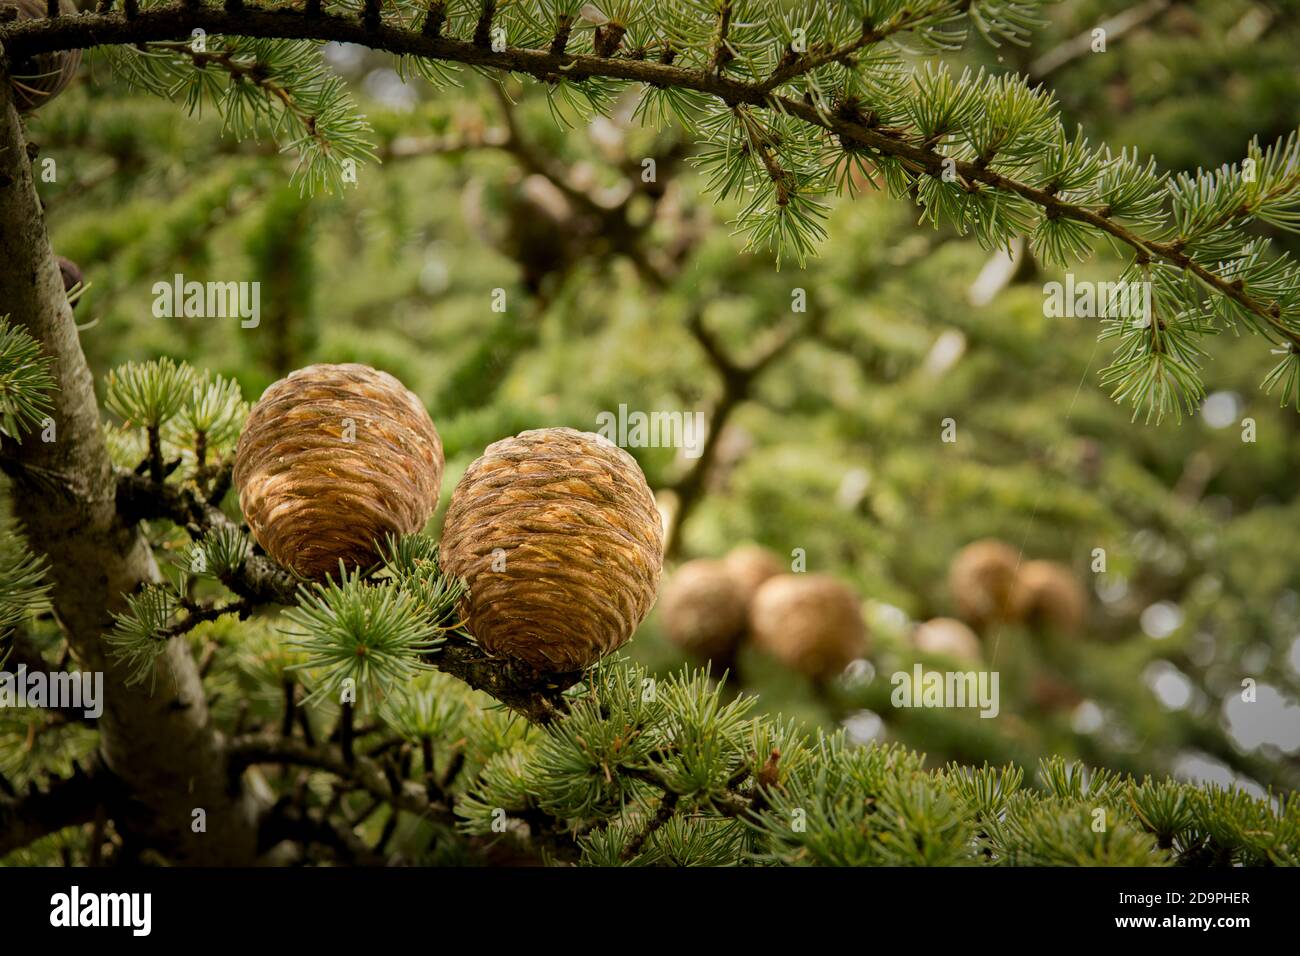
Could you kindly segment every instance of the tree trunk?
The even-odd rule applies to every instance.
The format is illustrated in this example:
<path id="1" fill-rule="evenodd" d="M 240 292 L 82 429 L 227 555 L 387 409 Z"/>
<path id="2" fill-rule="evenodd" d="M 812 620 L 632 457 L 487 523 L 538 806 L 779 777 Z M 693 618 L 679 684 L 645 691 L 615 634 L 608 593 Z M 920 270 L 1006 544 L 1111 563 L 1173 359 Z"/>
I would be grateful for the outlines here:
<path id="1" fill-rule="evenodd" d="M 111 809 L 120 832 L 134 846 L 159 848 L 173 863 L 253 863 L 256 852 L 256 806 L 241 786 L 229 783 L 222 738 L 212 723 L 195 662 L 182 638 L 173 640 L 143 685 L 127 686 L 125 669 L 112 661 L 101 638 L 112 625 L 112 612 L 124 609 L 123 594 L 159 577 L 152 553 L 137 526 L 128 526 L 116 513 L 112 469 L 103 438 L 94 387 L 45 229 L 20 119 L 14 107 L 8 77 L 0 72 L 0 313 L 27 330 L 53 359 L 58 391 L 53 394 L 54 441 L 45 441 L 39 432 L 5 445 L 18 473 L 52 478 L 65 494 L 21 478 L 12 482 L 15 515 L 23 522 L 33 550 L 48 554 L 55 612 L 81 669 L 104 672 L 104 711 L 98 725 L 103 763 L 121 782 L 129 800 Z M 195 832 L 195 810 L 204 810 L 206 832 Z"/>

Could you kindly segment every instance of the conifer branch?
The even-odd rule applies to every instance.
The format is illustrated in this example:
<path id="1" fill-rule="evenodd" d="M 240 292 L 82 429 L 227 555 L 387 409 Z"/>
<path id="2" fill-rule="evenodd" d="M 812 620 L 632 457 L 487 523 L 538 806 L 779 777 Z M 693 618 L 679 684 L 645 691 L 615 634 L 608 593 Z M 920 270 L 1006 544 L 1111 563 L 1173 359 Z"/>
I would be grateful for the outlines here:
<path id="1" fill-rule="evenodd" d="M 425 19 L 422 26 L 422 35 L 428 38 L 435 38 L 439 36 L 446 19 L 446 3 L 442 0 L 430 0 Z"/>
<path id="2" fill-rule="evenodd" d="M 22 795 L 0 795 L 0 858 L 41 838 L 69 827 L 84 824 L 93 820 L 99 807 L 115 799 L 119 788 L 118 783 L 95 753 L 84 764 L 74 761 L 71 776 L 50 780 L 43 790 L 34 784 Z"/>
<path id="3" fill-rule="evenodd" d="M 700 501 L 706 482 L 715 462 L 722 433 L 736 409 L 752 397 L 756 381 L 769 367 L 792 349 L 805 336 L 816 335 L 823 324 L 824 312 L 810 303 L 811 308 L 803 321 L 790 322 L 759 352 L 747 360 L 738 359 L 730 355 L 719 339 L 704 324 L 701 310 L 692 311 L 685 323 L 686 328 L 704 353 L 721 381 L 722 391 L 710 414 L 708 432 L 699 456 L 669 487 L 677 496 L 676 509 L 667 540 L 667 550 L 670 556 L 678 554 L 681 546 L 683 525 Z"/>
<path id="4" fill-rule="evenodd" d="M 423 655 L 426 663 L 499 700 L 534 723 L 547 724 L 565 711 L 563 692 L 579 680 L 582 675 L 540 675 L 505 659 L 489 657 L 477 644 L 451 631 L 438 646 Z M 221 535 L 244 534 L 216 505 L 204 499 L 193 486 L 154 482 L 145 476 L 118 469 L 117 499 L 119 512 L 127 522 L 164 518 L 184 528 L 198 543 Z M 218 616 L 227 613 L 245 614 L 261 604 L 298 605 L 302 597 L 301 582 L 263 555 L 247 552 L 238 564 L 217 574 L 220 582 L 244 600 L 192 610 L 190 617 L 169 626 L 166 632 L 157 636 L 160 642 L 191 629 L 209 615 Z"/>
<path id="5" fill-rule="evenodd" d="M 483 47 L 491 47 L 491 34 L 493 19 L 496 13 L 496 0 L 481 0 L 481 12 L 476 24 L 473 39 L 474 46 Z"/>
<path id="6" fill-rule="evenodd" d="M 430 800 L 424 789 L 411 781 L 404 781 L 395 789 L 379 764 L 367 756 L 354 753 L 350 761 L 341 748 L 332 744 L 312 745 L 300 740 L 272 734 L 253 734 L 234 738 L 228 744 L 229 766 L 232 774 L 237 775 L 250 766 L 263 763 L 293 765 L 326 771 L 354 785 L 396 809 L 411 813 L 419 817 L 454 823 L 455 818 L 450 807 L 440 801 Z"/>
<path id="7" fill-rule="evenodd" d="M 800 54 L 788 47 L 780 63 L 757 87 L 764 92 L 770 92 L 796 79 L 829 64 L 849 62 L 852 56 L 865 48 L 883 41 L 895 35 L 912 29 L 925 20 L 935 17 L 936 11 L 921 12 L 905 8 L 889 18 L 879 26 L 873 26 L 869 20 L 863 19 L 861 36 L 837 46 L 832 46 L 815 53 Z M 936 12 L 944 15 L 969 6 L 968 0 L 954 0 Z"/>
<path id="8" fill-rule="evenodd" d="M 1295 188 L 1285 185 L 1295 141 L 1251 158 L 1270 165 L 1270 195 L 1253 197 L 1215 233 L 1203 214 L 1216 202 L 1199 184 L 1192 195 L 1126 155 L 1096 154 L 1062 137 L 1048 96 L 1012 78 L 953 78 L 942 71 L 923 71 L 908 81 L 901 65 L 888 57 L 855 64 L 872 39 L 912 30 L 923 43 L 940 49 L 955 42 L 951 25 L 965 17 L 992 39 L 1022 40 L 1036 14 L 1037 0 L 987 6 L 979 1 L 930 6 L 923 15 L 900 5 L 877 27 L 857 23 L 854 37 L 830 36 L 799 66 L 781 54 L 770 55 L 771 67 L 757 72 L 765 58 L 753 24 L 744 24 L 747 39 L 736 47 L 733 2 L 709 4 L 716 18 L 711 38 L 692 37 L 687 26 L 681 56 L 644 58 L 642 41 L 624 56 L 607 47 L 613 20 L 589 54 L 556 47 L 554 28 L 526 28 L 524 38 L 541 44 L 494 51 L 485 42 L 497 5 L 483 4 L 469 40 L 378 23 L 370 28 L 341 16 L 306 17 L 297 12 L 158 6 L 130 20 L 110 13 L 0 25 L 0 39 L 12 57 L 93 44 L 134 44 L 177 39 L 197 25 L 221 35 L 349 41 L 417 59 L 527 74 L 547 83 L 573 86 L 598 105 L 604 81 L 643 82 L 648 102 L 674 92 L 670 111 L 705 109 L 700 126 L 723 145 L 710 144 L 701 160 L 715 166 L 714 191 L 749 195 L 749 204 L 738 220 L 754 242 L 806 256 L 824 234 L 822 194 L 843 187 L 844 175 L 855 162 L 874 166 L 894 194 L 922 203 L 926 220 L 947 219 L 991 248 L 1026 233 L 1058 263 L 1085 256 L 1098 236 L 1132 252 L 1137 270 L 1157 264 L 1191 280 L 1181 284 L 1156 274 L 1156 310 L 1181 316 L 1172 332 L 1176 351 L 1161 354 L 1135 327 L 1111 330 L 1125 341 L 1119 359 L 1103 377 L 1118 384 L 1115 393 L 1162 415 L 1175 395 L 1189 407 L 1200 393 L 1194 338 L 1239 321 L 1284 347 L 1286 354 L 1264 381 L 1266 386 L 1283 385 L 1282 402 L 1300 399 L 1300 333 L 1294 264 L 1266 258 L 1266 244 L 1234 231 L 1254 217 L 1295 230 Z M 1170 234 L 1165 208 L 1198 229 L 1198 238 Z M 322 178 L 333 159 L 315 142 L 312 178 Z M 345 126 L 343 141 L 357 158 L 371 154 Z M 828 33 L 847 30 L 842 12 L 825 14 Z M 743 49 L 748 80 L 726 63 Z M 1219 180 L 1234 195 L 1245 179 L 1232 173 Z M 777 92 L 798 81 L 803 95 Z M 736 129 L 749 148 L 737 148 Z"/>
<path id="9" fill-rule="evenodd" d="M 159 634 L 160 639 L 169 639 L 189 632 L 202 623 L 213 621 L 227 615 L 237 615 L 241 620 L 246 619 L 256 606 L 251 600 L 245 598 L 240 600 L 221 603 L 213 602 L 205 602 L 181 601 L 181 607 L 186 613 L 186 618 Z"/>
<path id="10" fill-rule="evenodd" d="M 286 840 L 298 842 L 305 847 L 315 844 L 330 850 L 343 864 L 367 867 L 383 867 L 389 863 L 383 854 L 373 851 L 347 825 L 335 821 L 328 812 L 314 812 L 303 808 L 287 800 L 280 800 L 261 823 L 260 836 L 262 844 L 269 847 Z M 382 804 L 377 800 L 373 806 L 377 807 Z"/>
<path id="11" fill-rule="evenodd" d="M 222 533 L 238 535 L 243 533 L 216 505 L 206 500 L 192 487 L 154 481 L 146 477 L 119 469 L 117 475 L 117 505 L 119 513 L 128 522 L 165 518 L 184 528 L 197 542 Z M 242 598 L 258 604 L 295 604 L 299 581 L 262 555 L 249 553 L 238 567 L 223 577 L 221 582 Z"/>
<path id="12" fill-rule="evenodd" d="M 1145 0 L 1140 3 L 1120 11 L 1113 16 L 1059 44 L 1032 61 L 1027 70 L 1028 75 L 1037 80 L 1045 79 L 1071 63 L 1091 53 L 1096 30 L 1104 31 L 1108 47 L 1134 31 L 1157 20 L 1172 8 L 1177 0 Z"/>
<path id="13" fill-rule="evenodd" d="M 711 51 L 707 71 L 709 75 L 718 76 L 734 56 L 728 44 L 728 38 L 733 12 L 733 0 L 717 0 L 716 5 L 715 31 L 710 44 Z"/>
<path id="14" fill-rule="evenodd" d="M 672 790 L 665 792 L 656 811 L 647 821 L 643 829 L 638 832 L 628 843 L 622 852 L 622 860 L 629 861 L 634 859 L 640 852 L 646 841 L 672 818 L 676 811 L 679 797 Z"/>

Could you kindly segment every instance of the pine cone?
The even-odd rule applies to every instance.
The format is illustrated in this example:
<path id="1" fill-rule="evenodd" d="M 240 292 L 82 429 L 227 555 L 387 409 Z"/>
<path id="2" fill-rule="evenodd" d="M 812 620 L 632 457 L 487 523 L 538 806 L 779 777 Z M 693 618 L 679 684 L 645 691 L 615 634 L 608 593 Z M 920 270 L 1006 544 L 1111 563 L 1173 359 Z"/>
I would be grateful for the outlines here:
<path id="1" fill-rule="evenodd" d="M 768 580 L 757 590 L 750 608 L 750 631 L 754 644 L 775 656 L 789 668 L 815 679 L 824 679 L 835 675 L 867 650 L 867 632 L 858 597 L 847 585 L 827 575 L 801 573 L 779 575 Z"/>
<path id="2" fill-rule="evenodd" d="M 417 397 L 390 374 L 357 364 L 307 366 L 272 384 L 253 408 L 237 447 L 233 478 L 243 510 L 256 540 L 275 561 L 313 579 L 337 572 L 340 559 L 350 567 L 374 563 L 387 533 L 408 534 L 421 530 L 437 506 L 444 463 L 441 442 L 428 413 Z"/>
<path id="3" fill-rule="evenodd" d="M 786 572 L 787 568 L 777 556 L 767 549 L 755 544 L 747 544 L 733 549 L 725 558 L 726 569 L 739 589 L 746 605 L 751 601 L 759 586 L 770 578 Z"/>
<path id="4" fill-rule="evenodd" d="M 747 603 L 743 592 L 729 571 L 728 564 L 718 560 L 700 559 L 684 563 L 666 584 L 659 605 L 664 630 L 669 640 L 697 659 L 725 665 L 729 662 L 746 627 Z"/>
<path id="5" fill-rule="evenodd" d="M 981 646 L 977 635 L 963 622 L 953 618 L 942 617 L 932 619 L 919 625 L 913 633 L 913 644 L 917 649 L 926 654 L 946 656 L 957 660 L 977 662 L 982 658 Z"/>
<path id="6" fill-rule="evenodd" d="M 85 279 L 80 267 L 70 259 L 60 255 L 56 257 L 66 294 L 70 292 L 80 283 L 84 288 Z M 80 300 L 79 297 L 70 303 L 70 308 L 75 309 Z"/>
<path id="7" fill-rule="evenodd" d="M 1019 558 L 1017 551 L 1006 543 L 992 539 L 983 539 L 972 543 L 961 549 L 951 563 L 948 580 L 950 591 L 961 617 L 977 629 L 1009 619 L 1012 612 L 1011 599 Z"/>
<path id="8" fill-rule="evenodd" d="M 1011 602 L 1015 617 L 1033 628 L 1068 634 L 1079 633 L 1086 616 L 1087 599 L 1083 588 L 1070 568 L 1062 564 L 1048 561 L 1028 561 L 1021 567 L 1015 581 Z"/>
<path id="9" fill-rule="evenodd" d="M 1071 684 L 1047 673 L 1038 673 L 1031 682 L 1030 698 L 1034 707 L 1045 713 L 1054 713 L 1069 712 L 1075 710 L 1084 698 Z"/>
<path id="10" fill-rule="evenodd" d="M 441 555 L 443 569 L 465 579 L 470 589 L 463 609 L 475 638 L 491 653 L 519 660 L 544 673 L 578 672 L 627 642 L 653 605 L 662 568 L 663 530 L 655 500 L 635 459 L 601 436 L 560 427 L 529 431 L 494 443 L 469 468 L 454 491 L 443 528 Z"/>
<path id="11" fill-rule="evenodd" d="M 80 65 L 82 54 L 80 49 L 40 54 L 13 65 L 10 78 L 13 89 L 15 104 L 21 114 L 33 111 L 60 93 L 71 83 Z M 46 18 L 47 8 L 45 0 L 0 0 L 0 5 L 18 8 L 18 20 Z M 77 16 L 77 9 L 70 0 L 60 0 L 60 12 L 62 16 Z"/>

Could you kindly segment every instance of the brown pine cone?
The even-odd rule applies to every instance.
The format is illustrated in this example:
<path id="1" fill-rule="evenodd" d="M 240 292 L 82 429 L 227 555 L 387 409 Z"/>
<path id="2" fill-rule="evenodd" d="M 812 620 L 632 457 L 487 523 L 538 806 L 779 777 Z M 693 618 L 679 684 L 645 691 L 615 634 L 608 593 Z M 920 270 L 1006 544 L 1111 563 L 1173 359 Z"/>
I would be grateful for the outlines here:
<path id="1" fill-rule="evenodd" d="M 1060 563 L 1048 561 L 1029 561 L 1022 566 L 1017 575 L 1012 595 L 1012 608 L 1017 619 L 1038 630 L 1049 630 L 1064 634 L 1075 634 L 1080 631 L 1086 618 L 1087 598 L 1083 587 L 1070 568 Z"/>
<path id="2" fill-rule="evenodd" d="M 21 113 L 31 112 L 62 92 L 72 81 L 78 70 L 82 55 L 80 49 L 40 54 L 13 65 L 10 78 L 13 89 L 15 104 Z M 45 0 L 0 0 L 0 6 L 9 6 L 18 8 L 18 20 L 46 18 L 47 6 Z M 75 16 L 77 11 L 71 0 L 60 0 L 60 12 L 62 16 Z"/>
<path id="3" fill-rule="evenodd" d="M 70 293 L 76 286 L 85 284 L 85 278 L 79 266 L 71 260 L 61 255 L 56 257 L 64 287 L 66 293 Z M 70 301 L 70 307 L 75 310 L 80 298 Z"/>
<path id="4" fill-rule="evenodd" d="M 724 558 L 726 569 L 738 587 L 746 604 L 751 601 L 759 586 L 770 578 L 786 572 L 788 568 L 776 555 L 767 549 L 755 544 L 747 544 L 735 548 Z"/>
<path id="5" fill-rule="evenodd" d="M 391 375 L 360 364 L 306 366 L 271 385 L 251 411 L 237 448 L 233 478 L 253 536 L 272 558 L 306 577 L 319 578 L 338 571 L 339 561 L 350 567 L 370 565 L 378 558 L 386 535 L 419 532 L 437 507 L 443 469 L 443 451 L 437 431 L 420 400 Z"/>
<path id="6" fill-rule="evenodd" d="M 951 563 L 948 579 L 949 588 L 959 613 L 966 622 L 977 628 L 1009 620 L 1012 614 L 1011 599 L 1019 558 L 1017 551 L 1006 543 L 993 539 L 985 539 L 971 543 L 960 550 Z"/>
<path id="7" fill-rule="evenodd" d="M 868 636 L 857 594 L 845 584 L 823 573 L 781 574 L 768 580 L 757 590 L 750 608 L 750 634 L 755 645 L 770 653 L 791 669 L 815 679 L 832 678 L 867 650 Z"/>
<path id="8" fill-rule="evenodd" d="M 665 585 L 659 604 L 659 609 L 665 633 L 670 641 L 698 660 L 728 664 L 746 627 L 747 603 L 743 593 L 723 560 L 699 559 L 684 563 Z"/>
<path id="9" fill-rule="evenodd" d="M 494 443 L 469 468 L 454 491 L 443 528 L 441 554 L 443 569 L 465 579 L 470 589 L 463 608 L 473 635 L 489 653 L 522 661 L 541 673 L 578 672 L 627 642 L 653 605 L 662 568 L 663 530 L 656 502 L 637 463 L 629 454 L 598 435 L 561 427 L 529 431 Z"/>

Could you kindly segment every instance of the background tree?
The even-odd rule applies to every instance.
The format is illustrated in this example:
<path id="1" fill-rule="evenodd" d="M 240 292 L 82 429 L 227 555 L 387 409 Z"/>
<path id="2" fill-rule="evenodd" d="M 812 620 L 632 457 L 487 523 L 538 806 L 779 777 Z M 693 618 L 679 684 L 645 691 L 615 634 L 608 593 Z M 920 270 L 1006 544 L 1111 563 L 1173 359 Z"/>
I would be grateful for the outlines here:
<path id="1" fill-rule="evenodd" d="M 594 862 L 961 862 L 1124 862 L 1294 859 L 1296 802 L 1092 776 L 1050 760 L 1030 790 L 1015 770 L 925 774 L 913 753 L 803 734 L 773 713 L 925 750 L 929 767 L 1073 757 L 1136 774 L 1174 772 L 1290 791 L 1297 775 L 1294 738 L 1296 582 L 1286 537 L 1261 531 L 1294 525 L 1294 417 L 1297 319 L 1295 270 L 1287 256 L 1297 191 L 1291 26 L 1281 3 L 1064 4 L 1022 50 L 1040 3 L 570 3 L 138 6 L 0 27 L 10 68 L 46 51 L 100 43 L 91 76 L 21 124 L 6 106 L 1 310 L 15 323 L 10 367 L 29 376 L 43 353 L 60 388 L 20 382 L 14 392 L 57 423 L 56 443 L 4 438 L 13 507 L 43 565 L 54 615 L 41 611 L 29 556 L 14 540 L 14 660 L 108 671 L 110 708 L 94 726 L 60 713 L 5 712 L 5 851 L 52 832 L 17 859 L 229 861 L 331 857 L 360 862 L 492 859 L 525 830 L 529 851 Z M 629 649 L 637 663 L 608 664 L 566 696 L 503 676 L 466 635 L 451 632 L 428 660 L 542 725 L 570 705 L 576 712 L 546 730 L 515 720 L 457 681 L 430 674 L 355 713 L 311 692 L 330 673 L 296 670 L 277 607 L 303 600 L 294 583 L 246 543 L 222 466 L 248 399 L 289 369 L 315 361 L 363 361 L 393 372 L 427 402 L 447 446 L 447 490 L 489 442 L 527 427 L 589 423 L 610 407 L 701 409 L 713 424 L 701 458 L 633 448 L 668 517 L 675 556 L 720 555 L 743 539 L 804 553 L 862 594 L 875 635 L 870 667 L 819 689 L 746 649 L 737 666 L 754 699 L 685 674 L 653 617 Z M 1012 626 L 984 636 L 987 657 L 1008 674 L 1002 719 L 891 707 L 888 674 L 911 667 L 910 622 L 953 611 L 945 569 L 963 543 L 1002 536 L 1026 556 L 1062 559 L 1094 585 L 1086 640 L 1065 641 Z M 1107 327 L 1042 317 L 1042 283 L 1064 268 L 1094 279 L 1149 275 L 1157 288 L 1155 325 Z M 153 283 L 176 274 L 263 281 L 262 325 L 150 318 Z M 44 229 L 89 278 L 73 326 Z M 90 370 L 181 356 L 211 374 L 156 363 L 98 380 L 115 422 L 103 431 Z M 1276 705 L 1254 735 L 1234 701 L 1246 676 Z M 871 803 L 895 809 L 922 838 L 905 844 L 881 822 L 855 837 Z M 1105 54 L 1082 54 L 1078 38 L 1114 17 Z M 1060 103 L 1005 74 L 1008 65 L 1047 79 Z M 319 642 L 347 640 L 307 614 L 298 625 Z M 1102 803 L 1121 821 L 1099 839 L 1089 813 Z M 155 93 L 205 110 L 183 125 Z M 990 38 L 944 56 L 971 26 Z M 721 225 L 731 220 L 755 245 L 747 255 Z M 417 586 L 394 555 L 392 587 Z M 1074 258 L 1096 244 L 1107 256 L 1080 268 Z M 1241 418 L 1254 418 L 1259 440 L 1241 442 Z M 1106 574 L 1090 572 L 1094 548 L 1106 550 Z M 1216 170 L 1168 181 L 1159 169 Z M 206 809 L 207 833 L 192 832 L 194 807 Z M 939 441 L 948 416 L 960 438 Z"/>

